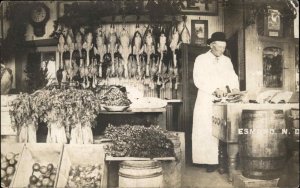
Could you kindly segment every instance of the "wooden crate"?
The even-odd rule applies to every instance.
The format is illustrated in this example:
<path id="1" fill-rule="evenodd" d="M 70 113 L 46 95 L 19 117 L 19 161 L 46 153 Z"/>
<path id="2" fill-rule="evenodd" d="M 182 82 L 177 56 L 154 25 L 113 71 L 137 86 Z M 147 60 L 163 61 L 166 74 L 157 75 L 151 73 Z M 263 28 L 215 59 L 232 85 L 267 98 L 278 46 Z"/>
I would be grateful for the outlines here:
<path id="1" fill-rule="evenodd" d="M 72 165 L 89 165 L 100 164 L 102 167 L 102 169 L 101 188 L 103 188 L 107 187 L 107 168 L 104 162 L 105 157 L 105 153 L 103 148 L 103 144 L 71 144 L 67 145 L 68 144 L 64 145 L 64 149 L 62 157 L 62 161 L 59 170 L 58 175 L 58 179 L 55 187 L 65 187 L 67 184 L 70 169 Z"/>
<path id="2" fill-rule="evenodd" d="M 15 178 L 13 181 L 12 187 L 17 187 L 19 188 L 24 187 L 28 187 L 29 183 L 29 179 L 32 173 L 32 168 L 33 164 L 37 162 L 41 165 L 46 165 L 50 163 L 52 163 L 57 170 L 57 172 L 59 168 L 62 155 L 63 145 L 61 144 L 51 144 L 39 143 L 36 143 L 32 144 L 25 144 L 24 148 Z M 57 181 L 58 173 L 56 175 L 55 182 Z"/>
<path id="3" fill-rule="evenodd" d="M 15 154 L 19 154 L 19 160 L 17 164 L 15 166 L 15 172 L 13 176 L 13 178 L 10 185 L 12 185 L 12 183 L 14 180 L 16 176 L 16 173 L 19 167 L 21 157 L 22 157 L 23 150 L 24 148 L 24 144 L 22 143 L 15 143 L 13 144 L 9 143 L 11 144 L 5 143 L 1 143 L 1 154 L 5 155 L 11 152 Z"/>
<path id="4" fill-rule="evenodd" d="M 243 176 L 242 174 L 238 173 L 233 176 L 233 184 L 234 188 L 262 188 L 260 187 L 267 188 L 276 188 L 279 178 L 271 180 L 266 180 L 250 179 Z"/>

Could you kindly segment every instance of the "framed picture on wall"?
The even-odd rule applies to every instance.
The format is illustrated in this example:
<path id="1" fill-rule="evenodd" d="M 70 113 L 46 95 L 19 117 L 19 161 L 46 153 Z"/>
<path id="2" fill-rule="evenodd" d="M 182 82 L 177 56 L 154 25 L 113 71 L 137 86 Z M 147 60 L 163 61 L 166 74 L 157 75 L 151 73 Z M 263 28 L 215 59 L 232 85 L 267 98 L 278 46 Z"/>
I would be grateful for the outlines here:
<path id="1" fill-rule="evenodd" d="M 184 9 L 183 7 L 182 12 L 183 14 L 192 15 L 218 15 L 218 0 L 185 0 L 183 1 Z"/>
<path id="2" fill-rule="evenodd" d="M 265 23 L 266 21 L 265 28 L 265 35 L 268 36 L 277 37 L 281 37 L 283 33 L 283 24 L 280 17 L 280 12 L 278 10 L 272 9 L 268 9 L 268 13 L 266 17 L 265 18 Z"/>
<path id="3" fill-rule="evenodd" d="M 191 20 L 191 44 L 195 44 L 203 46 L 205 46 L 208 38 L 208 21 L 206 20 Z"/>

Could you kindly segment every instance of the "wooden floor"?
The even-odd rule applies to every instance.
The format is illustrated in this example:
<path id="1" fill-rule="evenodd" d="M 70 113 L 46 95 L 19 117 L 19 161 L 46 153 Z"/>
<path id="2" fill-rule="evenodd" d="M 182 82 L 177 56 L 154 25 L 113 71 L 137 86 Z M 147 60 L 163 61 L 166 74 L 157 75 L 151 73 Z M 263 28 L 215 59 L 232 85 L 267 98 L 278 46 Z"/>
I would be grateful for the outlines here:
<path id="1" fill-rule="evenodd" d="M 220 174 L 216 171 L 211 173 L 207 173 L 205 168 L 203 167 L 198 166 L 190 164 L 186 165 L 185 173 L 183 173 L 182 186 L 184 188 L 233 188 L 233 185 L 227 181 L 227 174 Z"/>

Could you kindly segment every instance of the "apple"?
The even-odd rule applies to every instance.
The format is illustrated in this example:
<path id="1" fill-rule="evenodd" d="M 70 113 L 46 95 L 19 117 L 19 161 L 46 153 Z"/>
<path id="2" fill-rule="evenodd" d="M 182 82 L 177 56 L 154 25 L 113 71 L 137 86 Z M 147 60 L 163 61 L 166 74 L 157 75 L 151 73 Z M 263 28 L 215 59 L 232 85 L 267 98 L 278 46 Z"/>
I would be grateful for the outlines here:
<path id="1" fill-rule="evenodd" d="M 6 158 L 8 161 L 14 158 L 15 156 L 15 154 L 11 152 L 10 152 L 6 154 Z"/>
<path id="2" fill-rule="evenodd" d="M 1 170 L 1 179 L 5 177 L 6 175 L 6 171 L 2 169 Z"/>
<path id="3" fill-rule="evenodd" d="M 6 172 L 9 176 L 10 175 L 14 174 L 15 170 L 15 168 L 11 166 L 8 166 L 6 170 Z"/>
<path id="4" fill-rule="evenodd" d="M 1 169 L 6 170 L 6 169 L 9 165 L 10 164 L 6 161 L 4 162 L 2 162 L 1 165 Z"/>
<path id="5" fill-rule="evenodd" d="M 38 182 L 38 178 L 34 175 L 31 175 L 29 179 L 30 184 L 36 184 Z"/>

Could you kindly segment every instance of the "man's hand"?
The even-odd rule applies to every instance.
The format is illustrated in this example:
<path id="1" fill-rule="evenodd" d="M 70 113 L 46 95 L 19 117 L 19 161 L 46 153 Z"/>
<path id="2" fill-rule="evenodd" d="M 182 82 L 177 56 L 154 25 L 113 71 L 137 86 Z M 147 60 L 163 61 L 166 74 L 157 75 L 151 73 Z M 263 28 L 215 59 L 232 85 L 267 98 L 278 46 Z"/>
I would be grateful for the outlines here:
<path id="1" fill-rule="evenodd" d="M 235 94 L 239 93 L 239 89 L 235 89 L 237 88 L 233 89 L 232 89 L 231 93 L 234 94 Z"/>
<path id="2" fill-rule="evenodd" d="M 220 98 L 224 96 L 226 96 L 226 92 L 225 92 L 222 90 L 218 88 L 214 91 L 213 95 L 214 94 L 216 97 Z"/>

